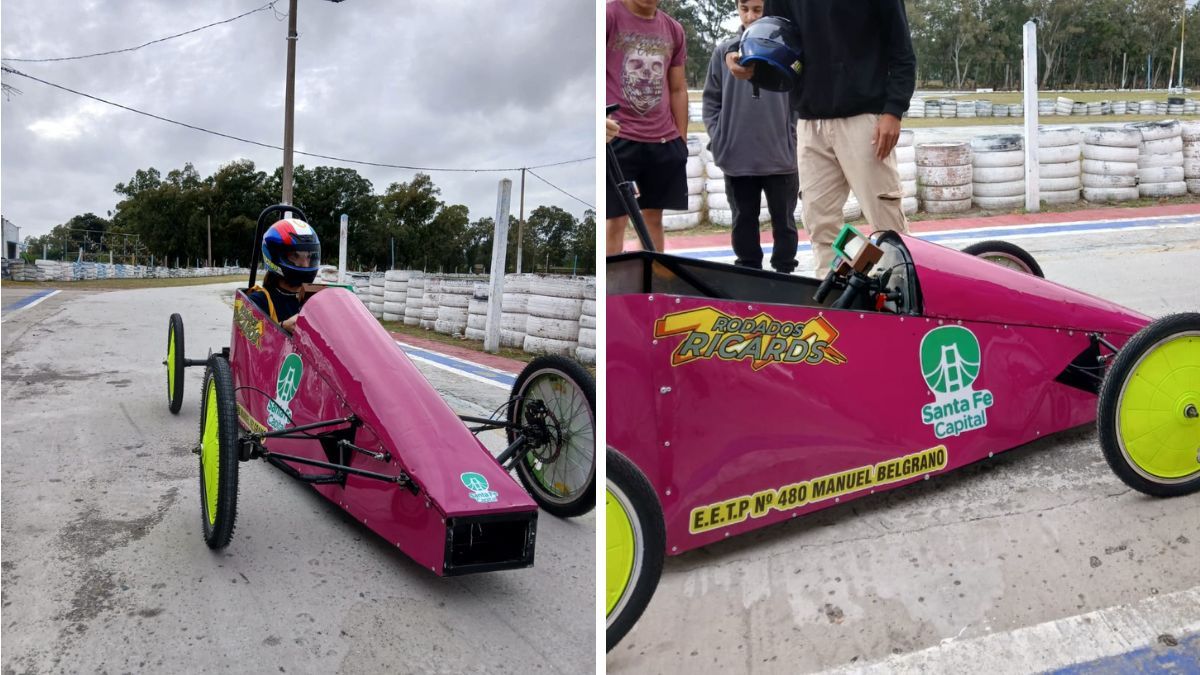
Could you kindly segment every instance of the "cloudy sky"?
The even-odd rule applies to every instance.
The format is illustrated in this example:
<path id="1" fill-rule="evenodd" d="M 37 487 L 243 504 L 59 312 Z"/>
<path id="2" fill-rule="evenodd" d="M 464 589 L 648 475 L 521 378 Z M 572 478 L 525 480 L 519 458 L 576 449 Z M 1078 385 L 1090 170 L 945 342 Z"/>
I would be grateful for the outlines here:
<path id="1" fill-rule="evenodd" d="M 295 121 L 295 150 L 378 163 L 421 167 L 490 168 L 537 165 L 595 156 L 597 143 L 595 4 L 576 0 L 436 0 L 428 3 L 403 0 L 299 0 Z M 235 21 L 127 53 L 70 61 L 29 64 L 6 59 L 66 57 L 131 47 L 261 8 L 270 0 L 138 0 L 62 2 L 4 0 L 0 8 L 0 49 L 5 65 L 53 83 L 177 121 L 273 145 L 282 146 L 288 0 Z M 282 152 L 205 134 L 128 112 L 5 72 L 2 81 L 22 92 L 1 101 L 0 208 L 25 236 L 42 234 L 75 215 L 90 211 L 103 216 L 116 206 L 115 184 L 128 181 L 137 169 L 153 166 L 164 173 L 191 161 L 203 177 L 230 161 L 246 157 L 268 173 L 282 164 Z M 516 214 L 519 173 L 430 173 L 445 202 L 467 204 L 473 219 L 494 215 L 498 180 L 513 179 L 512 213 Z M 595 159 L 534 171 L 588 205 L 597 205 Z M 378 195 L 392 182 L 410 180 L 415 171 L 345 164 L 295 155 L 295 164 L 349 166 L 371 181 Z M 557 205 L 580 217 L 586 205 L 527 175 L 526 212 L 539 205 Z"/>

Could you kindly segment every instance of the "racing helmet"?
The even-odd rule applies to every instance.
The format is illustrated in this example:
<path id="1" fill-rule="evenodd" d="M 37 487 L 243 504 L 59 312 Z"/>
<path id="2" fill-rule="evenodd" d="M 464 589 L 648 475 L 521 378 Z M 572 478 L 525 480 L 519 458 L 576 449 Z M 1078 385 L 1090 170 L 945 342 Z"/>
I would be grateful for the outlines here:
<path id="1" fill-rule="evenodd" d="M 795 24 L 783 17 L 769 16 L 757 20 L 744 29 L 739 46 L 740 56 L 738 65 L 747 66 L 755 63 L 755 72 L 750 82 L 763 90 L 785 92 L 793 90 L 803 62 L 803 54 L 799 32 Z"/>
<path id="2" fill-rule="evenodd" d="M 307 223 L 296 218 L 287 218 L 278 221 L 267 230 L 262 239 L 262 255 L 265 271 L 281 276 L 288 284 L 296 285 L 311 283 L 314 279 L 320 266 L 320 246 L 319 239 L 314 229 Z"/>

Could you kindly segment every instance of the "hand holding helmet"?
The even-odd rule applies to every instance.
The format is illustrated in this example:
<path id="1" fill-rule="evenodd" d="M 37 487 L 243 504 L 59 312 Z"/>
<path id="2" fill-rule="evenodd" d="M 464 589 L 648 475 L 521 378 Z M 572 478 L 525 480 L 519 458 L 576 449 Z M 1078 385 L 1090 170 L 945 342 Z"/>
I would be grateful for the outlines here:
<path id="1" fill-rule="evenodd" d="M 748 79 L 758 88 L 770 91 L 783 92 L 791 91 L 796 85 L 803 61 L 803 53 L 798 30 L 792 22 L 782 17 L 768 16 L 754 22 L 745 28 L 742 35 L 737 62 L 743 69 L 751 69 L 751 77 L 743 77 L 730 65 L 731 72 L 739 79 Z M 725 62 L 730 63 L 729 54 Z"/>

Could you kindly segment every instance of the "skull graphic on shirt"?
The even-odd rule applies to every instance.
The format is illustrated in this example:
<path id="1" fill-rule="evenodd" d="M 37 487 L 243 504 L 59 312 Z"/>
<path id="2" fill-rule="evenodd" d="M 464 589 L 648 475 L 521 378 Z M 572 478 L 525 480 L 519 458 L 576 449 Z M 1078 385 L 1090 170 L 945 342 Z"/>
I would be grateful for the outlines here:
<path id="1" fill-rule="evenodd" d="M 623 91 L 627 104 L 638 113 L 644 115 L 662 100 L 666 67 L 666 58 L 664 54 L 635 50 L 626 53 L 623 66 L 622 81 Z"/>

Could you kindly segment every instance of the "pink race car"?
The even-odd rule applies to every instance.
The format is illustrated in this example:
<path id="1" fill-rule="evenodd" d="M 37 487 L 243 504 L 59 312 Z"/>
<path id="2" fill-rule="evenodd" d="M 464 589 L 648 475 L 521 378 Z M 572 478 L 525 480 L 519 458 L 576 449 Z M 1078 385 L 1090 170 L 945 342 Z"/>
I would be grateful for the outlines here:
<path id="1" fill-rule="evenodd" d="M 202 360 L 184 359 L 183 323 L 178 313 L 170 317 L 166 357 L 168 405 L 173 414 L 181 408 L 184 367 L 202 365 L 206 368 L 202 392 L 199 455 L 203 535 L 208 546 L 221 549 L 231 541 L 236 514 L 239 464 L 260 458 L 305 483 L 438 575 L 456 575 L 533 566 L 538 505 L 555 516 L 576 516 L 591 510 L 595 501 L 594 379 L 580 364 L 561 357 L 537 357 L 517 376 L 503 419 L 460 417 L 448 406 L 363 304 L 345 286 L 313 286 L 291 334 L 274 322 L 239 290 L 235 292 L 231 346 Z M 287 204 L 267 207 L 259 217 L 248 288 L 254 287 L 261 240 L 271 215 L 291 210 L 304 220 L 302 210 Z M 473 434 L 486 429 L 505 429 L 509 446 L 495 458 Z M 520 484 L 509 475 L 515 468 Z"/>
<path id="2" fill-rule="evenodd" d="M 1200 314 L 1180 314 L 1154 322 L 1142 314 L 1040 278 L 1031 256 L 1009 243 L 993 242 L 966 253 L 888 231 L 866 238 L 847 226 L 834 246 L 840 256 L 825 280 L 778 274 L 644 251 L 611 256 L 607 264 L 607 489 L 607 643 L 610 650 L 637 620 L 654 592 L 665 557 L 860 497 L 927 479 L 1045 436 L 1098 419 L 1102 450 L 1117 475 L 1137 490 L 1165 497 L 1200 490 Z"/>

